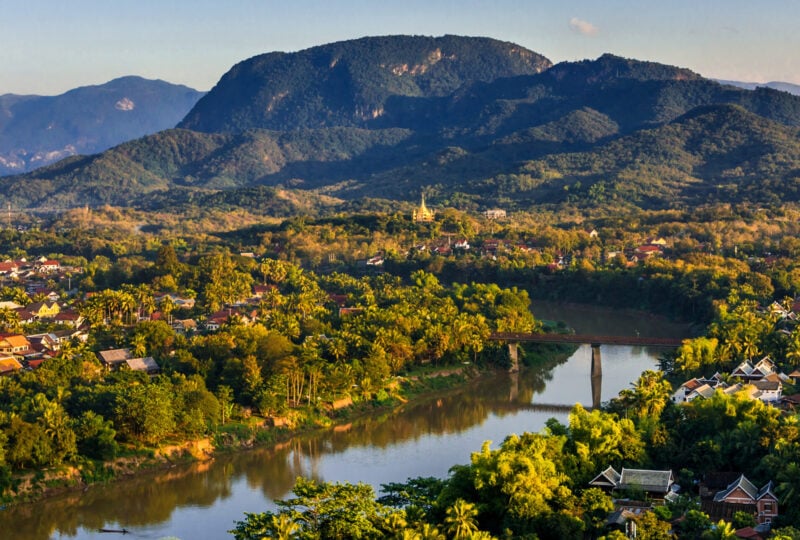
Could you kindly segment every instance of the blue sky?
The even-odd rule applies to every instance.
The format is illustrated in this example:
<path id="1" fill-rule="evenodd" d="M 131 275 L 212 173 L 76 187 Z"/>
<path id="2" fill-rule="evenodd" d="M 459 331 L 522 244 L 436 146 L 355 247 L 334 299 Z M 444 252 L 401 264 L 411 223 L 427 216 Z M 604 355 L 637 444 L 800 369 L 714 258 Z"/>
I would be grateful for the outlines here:
<path id="1" fill-rule="evenodd" d="M 404 34 L 433 35 L 452 34 L 484 36 L 515 42 L 558 62 L 596 57 L 606 52 L 690 68 L 708 77 L 759 82 L 778 80 L 800 84 L 800 0 L 445 0 L 182 0 L 3 0 L 0 12 L 0 93 L 55 95 L 79 86 L 103 83 L 122 75 L 140 75 L 207 90 L 236 62 L 269 51 L 293 51 L 325 43 L 371 35 Z"/>

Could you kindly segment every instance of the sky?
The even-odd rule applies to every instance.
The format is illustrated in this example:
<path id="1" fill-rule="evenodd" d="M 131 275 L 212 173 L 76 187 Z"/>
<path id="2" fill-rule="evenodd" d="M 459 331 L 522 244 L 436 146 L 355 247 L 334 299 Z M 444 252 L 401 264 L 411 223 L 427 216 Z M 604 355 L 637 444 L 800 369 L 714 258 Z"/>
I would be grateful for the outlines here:
<path id="1" fill-rule="evenodd" d="M 0 14 L 0 93 L 56 95 L 76 87 L 100 84 L 121 76 L 134 75 L 186 85 L 199 90 L 209 90 L 235 63 L 266 52 L 299 50 L 326 43 L 374 35 L 407 34 L 439 36 L 445 34 L 483 36 L 514 42 L 558 62 L 596 58 L 605 53 L 686 67 L 706 77 L 749 82 L 783 81 L 800 85 L 800 0 L 306 0 L 2 0 Z"/>

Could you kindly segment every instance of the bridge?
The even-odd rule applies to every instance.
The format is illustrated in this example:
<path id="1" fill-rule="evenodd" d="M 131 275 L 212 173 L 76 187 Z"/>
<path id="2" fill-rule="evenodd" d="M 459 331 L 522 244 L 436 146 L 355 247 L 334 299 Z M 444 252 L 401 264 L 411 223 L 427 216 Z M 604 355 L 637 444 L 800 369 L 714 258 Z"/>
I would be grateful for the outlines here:
<path id="1" fill-rule="evenodd" d="M 590 378 L 591 379 L 593 408 L 599 408 L 601 403 L 602 365 L 600 349 L 601 345 L 641 346 L 674 348 L 680 346 L 685 338 L 663 338 L 638 336 L 619 336 L 555 333 L 529 333 L 495 332 L 490 335 L 490 340 L 504 342 L 508 344 L 511 363 L 510 371 L 515 372 L 519 370 L 518 344 L 522 342 L 539 343 L 572 344 L 591 344 L 592 352 Z"/>
<path id="2" fill-rule="evenodd" d="M 514 343 L 524 342 L 545 343 L 560 343 L 602 345 L 652 346 L 668 347 L 672 348 L 680 346 L 685 338 L 662 338 L 635 336 L 616 336 L 600 335 L 553 333 L 525 333 L 503 332 L 495 332 L 490 335 L 490 340 Z"/>

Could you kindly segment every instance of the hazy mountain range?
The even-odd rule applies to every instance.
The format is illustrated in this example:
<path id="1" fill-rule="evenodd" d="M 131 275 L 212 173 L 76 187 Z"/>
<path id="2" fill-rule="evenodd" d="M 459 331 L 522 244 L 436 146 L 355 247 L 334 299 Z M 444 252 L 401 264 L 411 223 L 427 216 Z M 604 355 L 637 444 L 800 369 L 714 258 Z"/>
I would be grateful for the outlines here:
<path id="1" fill-rule="evenodd" d="M 775 81 L 763 83 L 759 83 L 735 81 L 716 79 L 715 80 L 722 84 L 730 85 L 745 89 L 752 90 L 761 87 L 769 88 L 786 92 L 795 95 L 800 95 L 800 85 L 784 82 L 779 82 Z"/>
<path id="2" fill-rule="evenodd" d="M 523 208 L 541 204 L 660 208 L 718 202 L 750 201 L 760 203 L 800 199 L 800 98 L 771 88 L 744 89 L 710 80 L 683 68 L 605 55 L 597 59 L 556 64 L 518 45 L 486 38 L 390 36 L 340 42 L 293 53 L 268 53 L 238 63 L 171 129 L 124 143 L 99 155 L 72 158 L 27 174 L 0 180 L 0 193 L 17 206 L 110 204 L 160 207 L 187 204 L 230 204 L 268 211 L 276 199 L 311 197 L 315 201 L 391 199 L 416 200 L 423 189 L 434 204 Z"/>
<path id="3" fill-rule="evenodd" d="M 57 96 L 16 95 L 8 94 L 0 96 L 0 175 L 25 172 L 75 154 L 91 154 L 103 151 L 120 143 L 175 126 L 204 94 L 185 86 L 131 76 L 116 79 L 104 84 L 78 88 Z"/>

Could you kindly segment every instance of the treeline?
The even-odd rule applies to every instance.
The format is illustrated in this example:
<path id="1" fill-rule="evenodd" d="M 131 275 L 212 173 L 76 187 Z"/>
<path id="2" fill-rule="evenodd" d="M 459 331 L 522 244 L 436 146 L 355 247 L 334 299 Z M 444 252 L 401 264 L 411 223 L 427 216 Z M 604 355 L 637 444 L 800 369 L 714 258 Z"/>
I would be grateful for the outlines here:
<path id="1" fill-rule="evenodd" d="M 369 485 L 334 484 L 298 479 L 292 498 L 278 502 L 277 510 L 248 514 L 231 532 L 237 540 L 264 538 L 454 538 L 458 539 L 529 538 L 560 540 L 568 538 L 627 538 L 620 530 L 608 526 L 608 516 L 615 508 L 610 494 L 587 485 L 605 467 L 672 469 L 683 494 L 672 502 L 631 518 L 638 525 L 637 538 L 646 540 L 678 538 L 697 539 L 731 538 L 735 528 L 755 525 L 754 518 L 742 512 L 731 522 L 713 521 L 698 508 L 692 494 L 693 485 L 709 470 L 743 470 L 759 486 L 772 479 L 781 498 L 781 521 L 773 524 L 775 538 L 797 539 L 797 467 L 800 445 L 794 419 L 780 414 L 779 410 L 742 395 L 729 396 L 719 393 L 707 400 L 698 400 L 679 406 L 670 403 L 671 387 L 658 372 L 647 372 L 605 411 L 587 411 L 577 404 L 565 425 L 551 419 L 543 432 L 508 436 L 494 451 L 488 442 L 473 454 L 469 464 L 454 466 L 446 479 L 418 478 L 382 486 L 379 498 Z M 636 500 L 644 494 L 631 492 L 623 494 Z"/>
<path id="2" fill-rule="evenodd" d="M 220 430 L 233 417 L 240 419 L 244 411 L 286 419 L 289 425 L 325 420 L 334 400 L 357 402 L 385 401 L 400 390 L 391 378 L 419 367 L 469 363 L 504 365 L 507 360 L 501 347 L 488 341 L 491 331 L 530 331 L 537 328 L 525 291 L 480 284 L 445 287 L 432 275 L 419 270 L 406 282 L 388 275 L 358 278 L 342 274 L 318 276 L 289 263 L 268 259 L 259 262 L 222 253 L 202 257 L 196 264 L 180 263 L 171 247 L 164 247 L 148 270 L 152 282 L 101 290 L 76 305 L 90 326 L 88 342 L 64 345 L 56 358 L 45 361 L 40 368 L 0 378 L 0 466 L 3 491 L 15 489 L 15 472 L 67 464 L 76 464 L 87 480 L 106 473 L 102 463 L 129 449 L 212 434 L 222 438 Z M 99 363 L 97 350 L 128 347 L 135 357 L 153 356 L 162 372 L 156 377 L 126 370 L 110 372 Z M 227 323 L 217 332 L 183 335 L 168 324 L 174 317 L 227 309 Z M 155 298 L 153 286 L 186 294 L 195 286 L 198 304 L 194 312 L 178 310 L 170 296 Z M 248 304 L 255 282 L 265 290 L 259 301 Z M 85 287 L 103 270 L 89 268 L 83 278 Z M 20 288 L 5 287 L 4 296 L 20 299 Z M 161 319 L 148 320 L 157 309 Z M 4 320 L 9 329 L 15 321 Z"/>
<path id="3" fill-rule="evenodd" d="M 671 361 L 665 358 L 665 372 L 648 371 L 601 410 L 587 411 L 577 404 L 564 425 L 551 418 L 543 432 L 509 436 L 496 450 L 487 442 L 481 450 L 473 453 L 469 464 L 454 466 L 446 479 L 420 478 L 381 486 L 380 497 L 367 485 L 321 483 L 298 478 L 293 497 L 279 502 L 277 510 L 247 514 L 231 532 L 237 540 L 292 537 L 303 538 L 533 538 L 546 539 L 581 538 L 627 538 L 606 519 L 615 507 L 609 494 L 587 484 L 607 466 L 673 471 L 682 495 L 651 511 L 630 518 L 638 524 L 637 537 L 647 540 L 676 538 L 699 539 L 733 538 L 734 530 L 755 525 L 755 516 L 740 511 L 726 521 L 714 521 L 698 507 L 697 485 L 710 472 L 726 471 L 743 474 L 759 487 L 771 481 L 780 502 L 780 516 L 772 523 L 774 539 L 800 538 L 800 502 L 797 488 L 800 477 L 800 436 L 795 417 L 742 392 L 731 394 L 717 392 L 710 397 L 676 405 L 672 400 L 673 386 L 665 378 L 666 372 L 681 380 L 717 371 L 727 374 L 740 362 L 771 354 L 783 372 L 800 360 L 799 325 L 734 294 L 717 304 L 708 336 L 686 341 Z M 630 492 L 617 495 L 644 501 L 644 493 Z"/>

